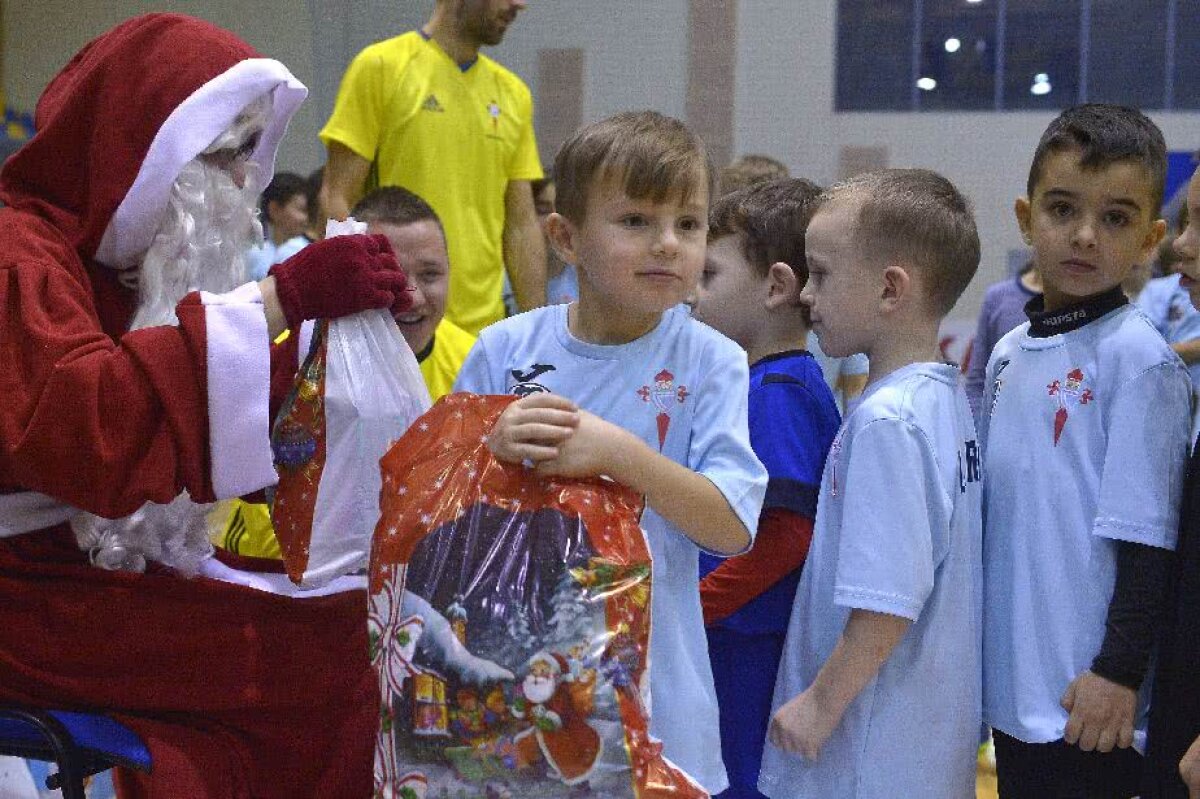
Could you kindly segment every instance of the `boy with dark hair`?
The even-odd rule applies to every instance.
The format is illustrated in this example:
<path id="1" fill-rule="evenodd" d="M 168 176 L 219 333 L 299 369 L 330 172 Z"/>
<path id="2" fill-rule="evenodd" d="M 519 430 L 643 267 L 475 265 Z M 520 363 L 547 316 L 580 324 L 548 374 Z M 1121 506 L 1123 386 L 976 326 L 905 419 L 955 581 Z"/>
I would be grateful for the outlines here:
<path id="1" fill-rule="evenodd" d="M 960 799 L 974 794 L 975 754 L 980 726 L 981 547 L 980 464 L 970 410 L 955 366 L 939 362 L 938 325 L 975 273 L 980 244 L 969 204 L 947 180 L 926 170 L 903 169 L 863 174 L 831 190 L 809 224 L 805 241 L 809 278 L 801 295 L 823 348 L 835 357 L 864 351 L 871 361 L 868 387 L 835 438 L 823 474 L 812 547 L 800 581 L 775 692 L 775 708 L 758 785 L 772 799 L 799 797 Z"/>
<path id="2" fill-rule="evenodd" d="M 821 188 L 801 178 L 762 183 L 721 197 L 710 211 L 707 256 L 692 315 L 733 339 L 746 351 L 750 365 L 749 424 L 751 446 L 768 471 L 768 487 L 752 551 L 726 560 L 701 553 L 701 597 L 720 715 L 722 752 L 731 785 L 721 799 L 758 799 L 757 781 L 770 714 L 771 701 L 792 603 L 811 539 L 821 472 L 840 419 L 835 400 L 813 356 L 806 349 L 809 330 L 808 313 L 798 300 L 807 277 L 803 236 Z"/>
<path id="3" fill-rule="evenodd" d="M 1159 217 L 1166 163 L 1165 145 L 1159 128 L 1135 109 L 1097 104 L 1069 108 L 1053 121 L 1040 139 L 1030 171 L 1027 196 L 1016 200 L 1015 213 L 1043 280 L 1043 295 L 1027 306 L 1029 321 L 1002 338 L 990 357 L 980 419 L 985 465 L 985 719 L 994 729 L 1001 796 L 1127 797 L 1137 794 L 1142 757 L 1130 747 L 1144 745 L 1146 697 L 1139 694 L 1149 663 L 1176 531 L 1189 432 L 1190 383 L 1183 364 L 1143 315 L 1129 304 L 1120 286 L 1134 265 L 1151 258 L 1167 227 Z"/>
<path id="4" fill-rule="evenodd" d="M 282 172 L 275 175 L 271 182 L 262 193 L 260 204 L 264 238 L 263 243 L 250 249 L 246 257 L 247 279 L 258 280 L 265 278 L 271 266 L 280 263 L 298 252 L 310 243 L 304 236 L 308 218 L 307 191 L 307 182 L 302 176 L 288 172 Z"/>
<path id="5" fill-rule="evenodd" d="M 751 545 L 766 485 L 766 473 L 750 447 L 747 425 L 748 374 L 745 353 L 723 336 L 691 318 L 681 304 L 703 269 L 711 174 L 702 140 L 678 121 L 650 111 L 621 114 L 581 129 L 564 145 L 557 156 L 558 212 L 549 217 L 550 238 L 562 257 L 579 269 L 579 301 L 544 307 L 485 328 L 465 364 L 456 389 L 491 394 L 515 393 L 523 398 L 508 407 L 489 437 L 489 445 L 499 460 L 531 466 L 539 474 L 583 477 L 605 475 L 645 495 L 647 507 L 642 519 L 653 560 L 651 656 L 651 734 L 663 741 L 665 755 L 712 793 L 725 789 L 727 781 L 721 758 L 719 727 L 696 576 L 700 549 L 736 555 Z"/>

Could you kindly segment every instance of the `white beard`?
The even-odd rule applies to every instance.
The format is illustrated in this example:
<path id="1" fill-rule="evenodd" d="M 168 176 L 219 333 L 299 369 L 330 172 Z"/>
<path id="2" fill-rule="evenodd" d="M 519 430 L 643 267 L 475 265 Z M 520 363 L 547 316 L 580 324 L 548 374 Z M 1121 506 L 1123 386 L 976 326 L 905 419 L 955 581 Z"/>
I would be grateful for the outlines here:
<path id="1" fill-rule="evenodd" d="M 164 220 L 137 272 L 123 279 L 128 284 L 136 283 L 140 302 L 130 330 L 178 324 L 175 307 L 190 291 L 228 292 L 245 282 L 245 251 L 262 240 L 262 229 L 257 217 L 255 180 L 248 179 L 246 188 L 239 190 L 227 173 L 197 159 L 186 165 L 174 184 Z M 144 571 L 147 559 L 160 562 L 192 577 L 213 551 L 206 518 L 212 505 L 193 502 L 186 491 L 168 504 L 147 503 L 130 516 L 112 520 L 84 512 L 70 520 L 79 546 L 90 554 L 93 565 L 112 570 Z"/>
<path id="2" fill-rule="evenodd" d="M 552 698 L 556 688 L 555 679 L 551 677 L 537 677 L 529 674 L 522 683 L 522 691 L 526 699 L 533 704 L 544 704 Z"/>
<path id="3" fill-rule="evenodd" d="M 133 279 L 139 291 L 139 305 L 130 329 L 177 324 L 176 306 L 190 291 L 229 292 L 246 281 L 245 255 L 249 248 L 262 242 L 263 233 L 257 210 L 258 182 L 253 173 L 249 174 L 244 188 L 239 189 L 227 173 L 199 159 L 195 159 L 184 167 L 173 186 L 165 218 Z"/>

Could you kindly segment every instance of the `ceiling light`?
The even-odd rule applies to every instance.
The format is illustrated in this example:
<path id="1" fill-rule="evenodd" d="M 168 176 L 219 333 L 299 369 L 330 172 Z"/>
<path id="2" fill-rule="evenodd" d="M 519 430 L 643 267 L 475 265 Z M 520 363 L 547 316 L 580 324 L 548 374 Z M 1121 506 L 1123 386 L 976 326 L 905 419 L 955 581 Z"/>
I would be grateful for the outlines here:
<path id="1" fill-rule="evenodd" d="M 957 38 L 952 38 L 945 39 L 944 47 L 947 53 L 956 53 L 961 47 L 961 41 Z"/>
<path id="2" fill-rule="evenodd" d="M 926 91 L 933 91 L 937 86 L 937 81 L 931 77 L 926 76 L 918 79 L 916 84 L 919 89 Z"/>

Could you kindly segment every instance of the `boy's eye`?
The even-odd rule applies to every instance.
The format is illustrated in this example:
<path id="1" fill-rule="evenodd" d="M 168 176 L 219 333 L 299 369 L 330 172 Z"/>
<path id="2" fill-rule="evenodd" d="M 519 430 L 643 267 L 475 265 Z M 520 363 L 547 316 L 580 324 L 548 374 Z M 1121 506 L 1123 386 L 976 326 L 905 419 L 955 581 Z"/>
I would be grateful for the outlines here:
<path id="1" fill-rule="evenodd" d="M 640 214 L 628 214 L 620 220 L 625 227 L 641 227 L 645 225 L 646 221 L 644 216 Z"/>
<path id="2" fill-rule="evenodd" d="M 1104 216 L 1105 223 L 1113 227 L 1122 227 L 1130 224 L 1130 218 L 1128 214 L 1120 211 L 1109 211 Z"/>
<path id="3" fill-rule="evenodd" d="M 688 232 L 693 232 L 701 229 L 702 227 L 700 220 L 692 218 L 685 218 L 679 222 L 681 229 L 682 229 Z"/>
<path id="4" fill-rule="evenodd" d="M 1049 210 L 1052 215 L 1058 218 L 1066 218 L 1070 216 L 1073 210 L 1072 206 L 1068 203 L 1060 201 L 1052 203 L 1049 207 Z"/>

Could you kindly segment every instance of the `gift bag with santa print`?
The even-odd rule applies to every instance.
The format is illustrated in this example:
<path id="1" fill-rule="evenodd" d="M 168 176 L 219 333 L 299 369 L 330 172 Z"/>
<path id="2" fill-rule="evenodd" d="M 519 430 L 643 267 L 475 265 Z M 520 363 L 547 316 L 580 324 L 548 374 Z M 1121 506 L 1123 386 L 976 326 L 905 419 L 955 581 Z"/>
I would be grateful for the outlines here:
<path id="1" fill-rule="evenodd" d="M 272 446 L 279 482 L 272 495 L 272 519 L 287 573 L 294 583 L 305 588 L 316 588 L 341 575 L 363 570 L 367 563 L 371 537 L 379 516 L 379 459 L 431 402 L 416 360 L 388 311 L 380 309 L 304 326 L 298 333 L 304 341 L 311 340 L 293 388 L 278 415 L 272 433 Z M 350 220 L 329 223 L 326 237 L 365 232 L 367 225 Z"/>
<path id="2" fill-rule="evenodd" d="M 381 517 L 373 541 L 370 569 L 372 658 L 379 672 L 384 702 L 376 758 L 376 795 L 424 797 L 567 797 L 688 799 L 707 796 L 700 786 L 662 756 L 662 746 L 648 735 L 651 560 L 640 522 L 641 498 L 609 480 L 543 480 L 521 466 L 496 461 L 485 439 L 512 398 L 453 394 L 420 418 L 382 461 Z"/>

